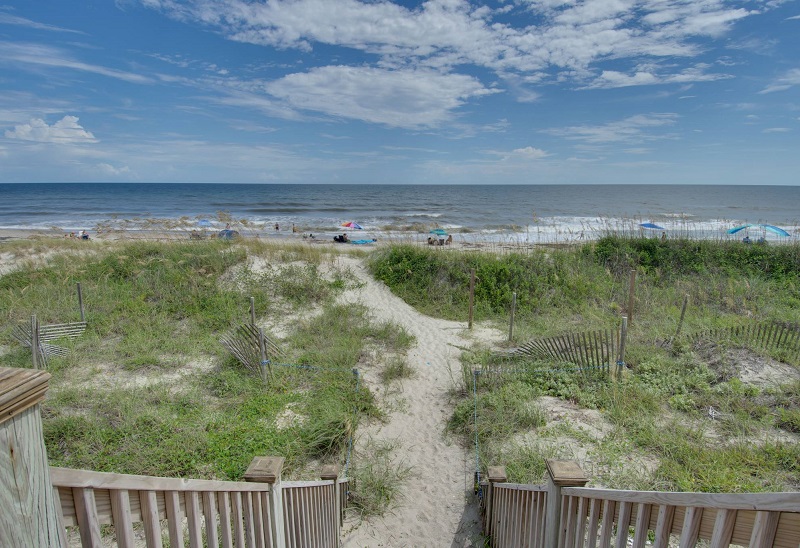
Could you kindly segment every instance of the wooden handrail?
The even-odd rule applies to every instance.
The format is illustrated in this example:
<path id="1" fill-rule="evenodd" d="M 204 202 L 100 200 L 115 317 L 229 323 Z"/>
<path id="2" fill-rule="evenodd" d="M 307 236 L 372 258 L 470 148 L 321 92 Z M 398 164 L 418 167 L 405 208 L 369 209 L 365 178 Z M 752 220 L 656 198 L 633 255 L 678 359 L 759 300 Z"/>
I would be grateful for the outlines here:
<path id="1" fill-rule="evenodd" d="M 270 490 L 270 484 L 262 483 L 257 483 L 158 477 L 110 473 L 54 467 L 50 467 L 50 473 L 53 484 L 59 487 L 104 489 L 113 490 L 151 490 L 156 491 L 239 492 L 262 492 Z"/>

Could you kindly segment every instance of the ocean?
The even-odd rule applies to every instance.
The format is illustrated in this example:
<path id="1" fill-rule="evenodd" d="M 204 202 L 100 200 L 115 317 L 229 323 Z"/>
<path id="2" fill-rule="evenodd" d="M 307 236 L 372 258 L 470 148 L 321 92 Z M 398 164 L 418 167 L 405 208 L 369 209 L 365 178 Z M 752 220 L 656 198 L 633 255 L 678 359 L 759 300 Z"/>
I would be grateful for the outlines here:
<path id="1" fill-rule="evenodd" d="M 776 225 L 791 232 L 788 239 L 757 228 L 748 229 L 751 237 L 765 235 L 768 240 L 796 240 L 800 238 L 800 187 L 780 186 L 608 185 L 459 185 L 449 186 L 401 185 L 337 185 L 95 183 L 69 184 L 43 183 L 35 184 L 0 184 L 0 229 L 49 229 L 67 232 L 78 230 L 190 230 L 202 225 L 209 230 L 222 229 L 229 221 L 237 228 L 255 233 L 275 234 L 274 225 L 279 224 L 278 236 L 290 233 L 293 224 L 298 232 L 328 235 L 343 231 L 342 223 L 358 222 L 371 237 L 424 233 L 433 228 L 441 228 L 465 240 L 474 239 L 538 243 L 591 239 L 610 232 L 662 234 L 639 227 L 640 223 L 653 223 L 664 228 L 669 236 L 704 238 L 741 238 L 745 232 L 729 236 L 725 230 L 748 223 Z"/>

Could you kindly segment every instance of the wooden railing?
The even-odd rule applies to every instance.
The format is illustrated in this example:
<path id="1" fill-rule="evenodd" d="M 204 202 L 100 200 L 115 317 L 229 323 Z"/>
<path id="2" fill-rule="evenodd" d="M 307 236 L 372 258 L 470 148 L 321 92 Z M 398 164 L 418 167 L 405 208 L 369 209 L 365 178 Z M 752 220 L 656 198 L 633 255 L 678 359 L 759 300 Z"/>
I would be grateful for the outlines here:
<path id="1" fill-rule="evenodd" d="M 45 396 L 50 375 L 44 371 L 0 368 L 0 548 L 67 548 L 67 527 L 77 527 L 82 547 L 99 547 L 113 540 L 121 548 L 145 545 L 149 548 L 162 547 L 166 538 L 170 546 L 249 548 L 337 547 L 347 497 L 348 479 L 339 478 L 338 466 L 326 466 L 321 473 L 322 481 L 300 482 L 281 482 L 283 457 L 255 457 L 241 482 L 150 477 L 48 467 L 39 404 Z"/>
<path id="2" fill-rule="evenodd" d="M 134 524 L 142 523 L 145 542 L 148 547 L 162 546 L 162 520 L 166 520 L 166 530 L 170 546 L 184 546 L 184 537 L 192 547 L 211 546 L 247 546 L 270 547 L 276 546 L 276 530 L 273 517 L 276 513 L 276 502 L 271 484 L 165 478 L 107 473 L 59 468 L 49 468 L 53 486 L 57 489 L 63 527 L 79 527 L 82 546 L 99 546 L 102 542 L 101 525 L 114 525 L 113 534 L 119 547 L 134 547 Z"/>
<path id="3" fill-rule="evenodd" d="M 699 541 L 707 541 L 712 548 L 727 547 L 731 545 L 759 548 L 797 548 L 800 544 L 800 493 L 723 494 L 622 491 L 581 487 L 587 480 L 575 462 L 548 460 L 548 482 L 546 486 L 531 486 L 506 483 L 503 467 L 490 467 L 488 482 L 482 485 L 483 499 L 481 506 L 484 530 L 493 547 L 538 548 L 578 548 L 591 547 L 642 548 L 646 545 L 661 548 L 672 546 L 693 547 Z"/>

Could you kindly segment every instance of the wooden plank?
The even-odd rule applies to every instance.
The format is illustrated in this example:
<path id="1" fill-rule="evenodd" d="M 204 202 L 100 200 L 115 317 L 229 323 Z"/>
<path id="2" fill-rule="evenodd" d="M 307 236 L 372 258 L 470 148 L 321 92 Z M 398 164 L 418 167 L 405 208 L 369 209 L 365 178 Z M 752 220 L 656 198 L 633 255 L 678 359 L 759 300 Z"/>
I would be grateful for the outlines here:
<path id="1" fill-rule="evenodd" d="M 217 492 L 217 498 L 220 520 L 220 539 L 222 548 L 233 548 L 233 536 L 231 524 L 231 507 L 229 494 L 225 492 Z"/>
<path id="2" fill-rule="evenodd" d="M 757 547 L 765 547 L 772 546 L 774 541 L 778 525 L 780 514 L 779 512 L 765 512 L 757 512 L 755 521 L 750 540 L 750 546 Z"/>
<path id="3" fill-rule="evenodd" d="M 769 493 L 709 493 L 614 490 L 579 487 L 566 487 L 562 490 L 565 495 L 576 496 L 585 496 L 589 498 L 611 499 L 620 502 L 644 503 L 656 505 L 669 504 L 676 506 L 691 506 L 743 510 L 757 510 L 800 512 L 800 499 L 795 492 Z"/>
<path id="4" fill-rule="evenodd" d="M 599 547 L 604 548 L 610 546 L 613 529 L 616 502 L 606 498 L 603 502 L 603 507 L 600 538 Z"/>
<path id="5" fill-rule="evenodd" d="M 589 499 L 589 508 L 588 529 L 587 540 L 588 538 L 587 548 L 597 548 L 600 512 L 602 503 L 596 499 Z"/>
<path id="6" fill-rule="evenodd" d="M 129 496 L 128 490 L 111 490 L 111 501 L 113 518 L 116 540 L 119 548 L 135 548 Z"/>
<path id="7" fill-rule="evenodd" d="M 623 500 L 619 505 L 619 515 L 617 523 L 617 531 L 616 548 L 627 548 L 629 528 L 629 526 L 632 510 L 632 503 Z"/>
<path id="8" fill-rule="evenodd" d="M 243 500 L 243 513 L 244 521 L 245 539 L 247 548 L 255 548 L 255 529 L 252 497 L 253 493 L 245 493 L 242 498 Z"/>
<path id="9" fill-rule="evenodd" d="M 703 507 L 687 507 L 685 511 L 679 544 L 680 548 L 690 548 L 695 546 L 698 538 L 700 526 L 702 521 L 703 511 Z"/>
<path id="10" fill-rule="evenodd" d="M 668 548 L 670 538 L 670 534 L 672 530 L 675 512 L 675 507 L 670 505 L 659 505 L 659 509 L 654 541 L 653 548 Z"/>
<path id="11" fill-rule="evenodd" d="M 736 520 L 737 511 L 728 509 L 718 509 L 710 545 L 710 548 L 728 548 L 730 544 Z"/>
<path id="12" fill-rule="evenodd" d="M 202 496 L 203 510 L 205 521 L 205 525 L 206 537 L 208 546 L 219 547 L 219 537 L 217 533 L 217 515 L 216 500 L 213 493 L 208 491 L 203 491 Z"/>
<path id="13" fill-rule="evenodd" d="M 202 525 L 199 494 L 194 491 L 185 493 L 185 504 L 189 537 L 189 542 L 190 548 L 203 548 L 202 529 Z"/>
<path id="14" fill-rule="evenodd" d="M 575 531 L 575 541 L 573 545 L 577 548 L 583 548 L 585 543 L 585 538 L 587 521 L 588 503 L 588 498 L 580 497 L 578 502 L 577 519 Z"/>
<path id="15" fill-rule="evenodd" d="M 179 499 L 180 494 L 176 491 L 164 491 L 165 503 L 165 510 L 167 518 L 170 546 L 178 546 L 182 547 L 184 545 L 183 538 L 183 516 Z"/>
<path id="16" fill-rule="evenodd" d="M 78 488 L 73 490 L 73 495 L 75 502 L 76 515 L 79 527 L 81 543 L 84 548 L 102 548 L 102 543 L 99 520 L 96 511 L 94 490 L 90 488 Z"/>
<path id="17" fill-rule="evenodd" d="M 232 517 L 233 521 L 234 535 L 235 544 L 236 548 L 246 548 L 243 518 L 243 512 L 242 493 L 237 492 L 231 494 Z"/>
<path id="18" fill-rule="evenodd" d="M 169 478 L 99 472 L 55 467 L 50 467 L 50 472 L 53 484 L 66 487 L 91 487 L 95 489 L 117 489 L 165 491 L 172 490 L 180 492 L 191 491 L 209 491 L 254 492 L 269 491 L 269 484 L 261 484 L 253 482 L 240 482 L 175 478 Z"/>
<path id="19" fill-rule="evenodd" d="M 648 539 L 649 526 L 651 510 L 651 505 L 644 503 L 638 505 L 636 517 L 634 536 L 632 548 L 644 548 L 645 544 Z"/>
<path id="20" fill-rule="evenodd" d="M 155 491 L 149 490 L 141 490 L 139 494 L 146 541 L 148 548 L 162 548 L 162 543 L 157 502 Z"/>

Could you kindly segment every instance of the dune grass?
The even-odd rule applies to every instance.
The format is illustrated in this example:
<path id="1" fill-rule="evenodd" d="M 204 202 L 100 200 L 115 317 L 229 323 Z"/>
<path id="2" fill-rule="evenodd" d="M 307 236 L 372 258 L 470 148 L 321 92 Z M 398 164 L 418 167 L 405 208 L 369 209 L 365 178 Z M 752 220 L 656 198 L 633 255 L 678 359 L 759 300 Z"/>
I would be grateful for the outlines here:
<path id="1" fill-rule="evenodd" d="M 383 418 L 369 390 L 359 383 L 353 368 L 384 367 L 374 356 L 405 354 L 413 339 L 397 326 L 373 321 L 362 306 L 336 304 L 335 297 L 356 282 L 322 251 L 311 246 L 271 245 L 256 241 L 144 242 L 91 244 L 59 241 L 54 243 L 18 242 L 0 244 L 0 252 L 44 256 L 0 277 L 0 344 L 4 345 L 3 366 L 30 367 L 30 353 L 11 340 L 10 329 L 35 314 L 44 324 L 78 320 L 75 282 L 82 284 L 88 330 L 82 338 L 60 342 L 72 350 L 66 358 L 50 358 L 51 388 L 43 408 L 45 440 L 52 465 L 146 475 L 238 479 L 255 455 L 279 455 L 287 458 L 283 474 L 294 479 L 312 479 L 323 463 L 345 464 L 348 444 L 360 421 Z M 228 355 L 218 341 L 234 325 L 249 321 L 249 299 L 254 296 L 257 317 L 285 332 L 281 338 L 267 332 L 284 350 L 285 363 L 273 363 L 273 374 L 267 385 Z"/>
<path id="2" fill-rule="evenodd" d="M 469 271 L 476 270 L 475 317 L 507 331 L 512 294 L 518 294 L 513 345 L 556 334 L 617 327 L 627 307 L 630 270 L 637 271 L 634 318 L 630 326 L 624 373 L 617 379 L 605 374 L 542 370 L 568 368 L 569 364 L 521 362 L 518 374 L 493 379 L 473 376 L 472 371 L 496 360 L 490 350 L 477 348 L 463 356 L 464 374 L 450 428 L 472 449 L 477 434 L 481 466 L 504 464 L 511 481 L 538 483 L 544 478 L 543 458 L 577 458 L 591 471 L 593 484 L 622 488 L 728 492 L 800 489 L 800 446 L 797 442 L 800 382 L 796 376 L 800 360 L 795 350 L 748 347 L 740 341 L 703 339 L 697 344 L 685 338 L 663 347 L 676 333 L 684 295 L 690 296 L 682 334 L 740 325 L 750 320 L 800 322 L 800 245 L 747 246 L 737 242 L 723 242 L 607 237 L 597 242 L 569 248 L 547 248 L 522 255 L 469 254 L 402 246 L 375 252 L 370 263 L 375 276 L 424 313 L 464 321 L 468 316 Z M 575 408 L 599 410 L 608 432 L 587 434 L 569 417 L 547 417 L 536 405 L 544 395 L 558 397 Z M 780 361 L 796 375 L 778 375 L 771 386 L 749 384 L 737 378 L 745 360 L 761 367 Z"/>

